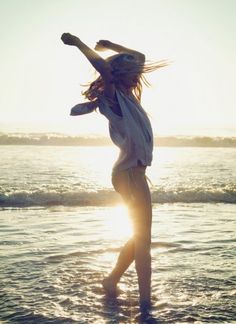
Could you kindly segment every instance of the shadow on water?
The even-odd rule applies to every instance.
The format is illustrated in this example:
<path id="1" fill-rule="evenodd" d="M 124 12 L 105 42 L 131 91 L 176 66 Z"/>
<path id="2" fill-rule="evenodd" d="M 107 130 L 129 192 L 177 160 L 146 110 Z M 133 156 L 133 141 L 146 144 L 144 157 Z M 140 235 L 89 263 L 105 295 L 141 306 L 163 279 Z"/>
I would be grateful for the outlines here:
<path id="1" fill-rule="evenodd" d="M 141 324 L 145 323 L 150 324 L 160 324 L 164 322 L 159 320 L 150 313 L 140 313 L 135 319 L 136 323 L 140 323 Z"/>
<path id="2" fill-rule="evenodd" d="M 125 322 L 142 324 L 143 323 L 152 324 L 156 323 L 157 324 L 164 323 L 153 316 L 151 311 L 149 312 L 140 312 L 139 309 L 138 303 L 132 300 L 127 300 L 119 298 L 113 298 L 106 296 L 102 299 L 103 307 L 103 315 L 104 319 L 111 323 L 116 323 L 125 321 Z"/>

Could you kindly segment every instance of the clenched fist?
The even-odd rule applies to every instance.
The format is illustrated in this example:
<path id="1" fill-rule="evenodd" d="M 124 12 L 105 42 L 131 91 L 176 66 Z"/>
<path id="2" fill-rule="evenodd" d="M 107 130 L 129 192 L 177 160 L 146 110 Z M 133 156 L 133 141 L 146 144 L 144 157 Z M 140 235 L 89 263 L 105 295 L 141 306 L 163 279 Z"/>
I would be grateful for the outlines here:
<path id="1" fill-rule="evenodd" d="M 110 43 L 111 45 L 111 42 L 107 40 L 100 40 L 96 43 L 95 50 L 100 51 L 104 51 L 108 49 L 109 49 Z"/>
<path id="2" fill-rule="evenodd" d="M 63 33 L 61 37 L 61 41 L 62 40 L 64 44 L 69 45 L 76 45 L 76 43 L 79 39 L 79 38 L 69 33 Z"/>

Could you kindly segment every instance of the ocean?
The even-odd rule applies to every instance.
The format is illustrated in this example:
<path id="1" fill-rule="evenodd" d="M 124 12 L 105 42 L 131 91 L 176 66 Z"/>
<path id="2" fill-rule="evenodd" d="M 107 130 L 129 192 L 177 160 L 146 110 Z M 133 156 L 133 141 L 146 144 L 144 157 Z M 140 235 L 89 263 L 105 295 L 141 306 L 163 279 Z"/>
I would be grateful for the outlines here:
<path id="1" fill-rule="evenodd" d="M 138 301 L 137 280 L 134 265 L 127 271 L 120 283 L 121 294 L 115 299 L 107 299 L 101 286 L 102 279 L 110 270 L 114 264 L 120 248 L 131 235 L 131 228 L 126 208 L 112 187 L 111 180 L 111 170 L 119 152 L 114 146 L 86 146 L 0 145 L 0 314 L 1 323 L 206 323 L 236 323 L 236 235 L 236 149 L 231 147 L 155 147 L 153 165 L 147 169 L 147 174 L 151 181 L 150 187 L 152 195 L 153 209 L 152 252 L 152 284 L 153 308 L 149 318 L 144 319 L 139 312 Z"/>

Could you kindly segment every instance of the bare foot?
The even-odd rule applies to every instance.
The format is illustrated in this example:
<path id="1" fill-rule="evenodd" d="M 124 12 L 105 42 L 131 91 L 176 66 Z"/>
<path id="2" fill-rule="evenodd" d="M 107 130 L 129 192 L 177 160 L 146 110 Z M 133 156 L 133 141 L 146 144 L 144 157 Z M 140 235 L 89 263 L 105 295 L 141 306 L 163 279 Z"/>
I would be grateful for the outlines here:
<path id="1" fill-rule="evenodd" d="M 117 283 L 115 281 L 108 277 L 107 277 L 103 279 L 102 284 L 103 287 L 106 292 L 106 294 L 110 296 L 111 297 L 116 297 L 118 292 L 117 291 Z"/>

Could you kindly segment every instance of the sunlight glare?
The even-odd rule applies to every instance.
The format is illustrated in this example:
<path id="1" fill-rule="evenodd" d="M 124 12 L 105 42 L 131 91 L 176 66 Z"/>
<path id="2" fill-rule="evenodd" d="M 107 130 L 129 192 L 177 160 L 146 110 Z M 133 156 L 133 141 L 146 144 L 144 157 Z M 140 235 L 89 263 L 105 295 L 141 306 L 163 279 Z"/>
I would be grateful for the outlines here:
<path id="1" fill-rule="evenodd" d="M 114 239 L 117 240 L 122 240 L 122 241 L 129 238 L 132 234 L 132 228 L 128 213 L 128 210 L 126 206 L 122 204 L 113 207 L 111 211 L 111 215 L 105 220 L 108 231 L 110 235 L 109 236 Z"/>

